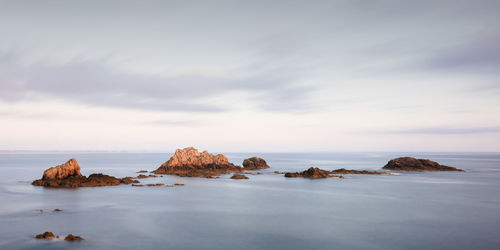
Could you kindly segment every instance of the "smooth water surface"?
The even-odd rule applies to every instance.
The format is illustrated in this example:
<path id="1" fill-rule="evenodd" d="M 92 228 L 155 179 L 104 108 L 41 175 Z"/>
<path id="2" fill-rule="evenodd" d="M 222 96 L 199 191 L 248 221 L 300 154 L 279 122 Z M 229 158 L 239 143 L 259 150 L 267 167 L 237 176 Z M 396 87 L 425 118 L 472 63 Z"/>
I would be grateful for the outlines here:
<path id="1" fill-rule="evenodd" d="M 168 177 L 144 179 L 143 183 L 185 183 L 180 187 L 134 187 L 127 185 L 108 187 L 68 189 L 54 189 L 32 186 L 30 181 L 40 178 L 45 168 L 60 164 L 74 156 L 79 161 L 84 175 L 99 172 L 119 177 L 136 176 L 139 169 L 154 170 L 172 154 L 92 153 L 49 153 L 43 154 L 1 153 L 0 158 L 0 249 L 249 249 L 500 249 L 500 154 L 482 154 L 346 153 L 326 153 L 290 154 L 266 153 L 258 154 L 230 153 L 226 154 L 231 162 L 238 164 L 245 158 L 257 155 L 267 160 L 271 168 L 263 171 L 263 175 L 249 175 L 250 180 L 232 180 L 226 175 L 218 179 Z M 331 170 L 338 168 L 378 170 L 391 158 L 408 155 L 434 160 L 444 164 L 464 169 L 468 172 L 402 173 L 395 175 L 350 175 L 343 179 L 334 178 L 322 179 L 285 178 L 273 171 L 301 171 L 313 166 Z M 58 235 L 75 234 L 86 238 L 85 242 L 73 242 L 36 240 L 32 236 L 49 230 Z M 39 209 L 64 209 L 61 213 L 39 212 Z"/>

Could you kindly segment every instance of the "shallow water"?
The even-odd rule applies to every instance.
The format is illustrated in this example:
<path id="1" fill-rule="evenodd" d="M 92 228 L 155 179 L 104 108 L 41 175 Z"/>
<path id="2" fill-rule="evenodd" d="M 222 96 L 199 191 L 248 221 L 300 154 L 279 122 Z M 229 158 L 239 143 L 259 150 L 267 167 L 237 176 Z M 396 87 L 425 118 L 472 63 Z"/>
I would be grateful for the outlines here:
<path id="1" fill-rule="evenodd" d="M 105 187 L 70 189 L 51 189 L 32 186 L 30 181 L 40 178 L 44 169 L 75 157 L 82 167 L 82 174 L 101 172 L 119 177 L 136 175 L 136 170 L 154 170 L 172 154 L 150 154 L 60 153 L 40 154 L 2 153 L 0 157 L 0 249 L 265 249 L 500 249 L 500 154 L 472 154 L 358 153 L 256 154 L 267 160 L 271 168 L 263 171 L 263 175 L 249 175 L 250 180 L 232 180 L 226 175 L 219 179 L 183 178 L 173 176 L 145 179 L 143 183 L 185 183 L 180 187 L 132 187 L 128 185 Z M 467 170 L 467 172 L 405 173 L 395 175 L 351 175 L 344 179 L 333 178 L 321 179 L 284 178 L 272 171 L 298 171 L 314 166 L 326 169 L 346 168 L 351 169 L 378 169 L 392 158 L 405 155 L 422 157 Z M 58 235 L 75 234 L 86 238 L 84 242 L 46 241 L 33 239 L 34 235 L 50 230 Z M 229 160 L 238 164 L 254 154 L 227 153 Z M 39 209 L 64 209 L 61 213 L 43 212 Z"/>

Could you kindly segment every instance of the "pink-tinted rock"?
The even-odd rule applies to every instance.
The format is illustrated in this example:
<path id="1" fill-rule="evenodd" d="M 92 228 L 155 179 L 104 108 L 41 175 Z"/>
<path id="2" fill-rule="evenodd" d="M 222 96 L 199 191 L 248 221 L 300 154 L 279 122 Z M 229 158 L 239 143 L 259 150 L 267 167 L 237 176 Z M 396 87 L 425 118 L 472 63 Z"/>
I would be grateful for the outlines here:
<path id="1" fill-rule="evenodd" d="M 228 161 L 227 157 L 221 154 L 215 155 L 211 154 L 206 151 L 200 152 L 196 149 L 192 147 L 181 149 L 177 149 L 174 155 L 166 162 L 161 165 L 157 170 L 153 171 L 156 174 L 168 174 L 191 177 L 205 177 L 209 178 L 221 174 L 232 172 L 239 172 L 242 168 L 233 164 Z"/>
<path id="2" fill-rule="evenodd" d="M 52 179 L 62 179 L 66 178 L 70 176 L 81 176 L 80 171 L 80 167 L 76 159 L 72 158 L 65 163 L 45 170 L 42 178 L 43 180 Z"/>

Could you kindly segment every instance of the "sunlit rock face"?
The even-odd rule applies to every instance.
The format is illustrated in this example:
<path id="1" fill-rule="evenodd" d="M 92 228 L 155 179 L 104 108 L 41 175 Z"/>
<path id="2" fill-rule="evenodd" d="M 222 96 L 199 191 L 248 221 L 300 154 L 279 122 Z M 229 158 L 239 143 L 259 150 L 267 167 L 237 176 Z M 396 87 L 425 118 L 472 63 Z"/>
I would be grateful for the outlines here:
<path id="1" fill-rule="evenodd" d="M 48 187 L 86 187 L 109 186 L 124 184 L 138 183 L 138 181 L 131 178 L 133 177 L 118 178 L 111 176 L 98 173 L 99 174 L 92 174 L 88 177 L 81 175 L 80 170 L 80 166 L 76 159 L 72 158 L 65 163 L 45 170 L 42 179 L 36 180 L 32 182 L 32 185 Z"/>
<path id="2" fill-rule="evenodd" d="M 242 168 L 233 164 L 228 161 L 227 157 L 221 154 L 214 155 L 204 151 L 200 153 L 198 150 L 192 147 L 188 147 L 183 149 L 177 149 L 173 156 L 166 162 L 161 165 L 158 169 L 153 172 L 156 174 L 170 174 L 191 177 L 211 177 L 230 172 L 238 172 L 242 170 Z"/>
<path id="3" fill-rule="evenodd" d="M 66 178 L 70 176 L 81 176 L 80 170 L 80 166 L 76 160 L 76 159 L 72 158 L 65 163 L 45 170 L 42 178 L 43 180 L 54 179 L 62 179 Z"/>

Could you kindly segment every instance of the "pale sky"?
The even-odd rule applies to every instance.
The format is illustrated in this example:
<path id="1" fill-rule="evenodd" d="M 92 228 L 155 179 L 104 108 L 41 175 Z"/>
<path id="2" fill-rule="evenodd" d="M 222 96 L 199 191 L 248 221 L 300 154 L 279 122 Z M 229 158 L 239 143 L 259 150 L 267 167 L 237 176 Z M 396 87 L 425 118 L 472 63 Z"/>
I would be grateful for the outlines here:
<path id="1" fill-rule="evenodd" d="M 214 152 L 406 151 L 500 151 L 500 1 L 462 1 L 458 0 L 390 1 L 365 0 L 323 1 L 0 1 L 0 150 L 136 150 L 171 151 L 188 145 Z"/>

